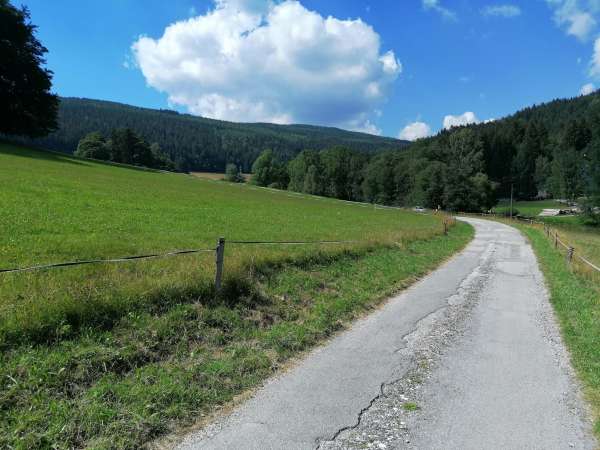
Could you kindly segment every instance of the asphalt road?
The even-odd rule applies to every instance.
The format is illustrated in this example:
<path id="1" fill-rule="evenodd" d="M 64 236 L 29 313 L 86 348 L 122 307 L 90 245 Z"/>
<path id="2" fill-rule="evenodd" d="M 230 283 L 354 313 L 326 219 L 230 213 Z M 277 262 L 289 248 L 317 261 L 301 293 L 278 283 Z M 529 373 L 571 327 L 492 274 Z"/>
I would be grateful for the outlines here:
<path id="1" fill-rule="evenodd" d="M 517 231 L 505 225 L 477 219 L 465 219 L 476 227 L 476 237 L 463 252 L 339 336 L 312 352 L 292 369 L 270 380 L 251 398 L 230 415 L 199 431 L 189 435 L 178 445 L 178 449 L 321 449 L 342 448 L 503 449 L 508 448 L 530 449 L 595 448 L 586 411 L 565 352 L 532 249 Z"/>

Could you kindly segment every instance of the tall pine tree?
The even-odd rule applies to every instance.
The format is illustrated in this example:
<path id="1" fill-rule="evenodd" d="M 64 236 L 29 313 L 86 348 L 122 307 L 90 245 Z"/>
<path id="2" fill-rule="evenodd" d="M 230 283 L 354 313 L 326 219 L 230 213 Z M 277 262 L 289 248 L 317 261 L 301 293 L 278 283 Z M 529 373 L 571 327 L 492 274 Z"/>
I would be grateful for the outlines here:
<path id="1" fill-rule="evenodd" d="M 0 0 L 0 134 L 34 137 L 44 136 L 57 128 L 58 100 L 57 96 L 51 93 L 52 72 L 43 67 L 45 61 L 44 56 L 47 50 L 35 37 L 35 27 L 30 21 L 30 15 L 26 8 L 18 9 L 11 5 L 8 0 Z"/>

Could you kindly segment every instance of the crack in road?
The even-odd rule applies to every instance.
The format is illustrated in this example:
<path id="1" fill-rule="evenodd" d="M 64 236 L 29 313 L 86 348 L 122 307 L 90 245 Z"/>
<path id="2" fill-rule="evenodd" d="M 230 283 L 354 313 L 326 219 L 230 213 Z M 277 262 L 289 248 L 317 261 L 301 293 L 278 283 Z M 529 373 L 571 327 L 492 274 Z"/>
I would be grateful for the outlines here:
<path id="1" fill-rule="evenodd" d="M 376 396 L 370 401 L 368 406 L 365 407 L 359 412 L 358 417 L 356 424 L 349 426 L 343 427 L 336 431 L 333 435 L 329 440 L 333 441 L 342 433 L 356 428 L 360 425 L 363 414 L 369 410 L 372 406 L 380 397 L 385 395 L 383 391 L 384 387 L 386 384 L 384 381 L 380 386 L 380 393 Z M 320 450 L 321 445 L 324 441 L 320 438 L 317 438 L 317 445 L 314 450 Z"/>
<path id="2" fill-rule="evenodd" d="M 438 318 L 438 316 L 452 308 L 459 308 L 465 306 L 473 296 L 478 297 L 483 286 L 488 280 L 491 270 L 491 258 L 495 250 L 491 244 L 484 252 L 480 260 L 480 264 L 476 267 L 461 280 L 455 292 L 447 297 L 444 305 L 427 314 L 419 319 L 411 330 L 402 336 L 403 345 L 394 350 L 394 354 L 404 351 L 409 347 L 419 347 L 418 340 L 422 341 L 430 337 L 431 328 L 448 325 L 443 321 L 450 322 L 456 319 L 455 317 Z M 385 388 L 391 388 L 409 378 L 415 378 L 415 373 L 419 364 L 419 358 L 417 354 L 413 354 L 409 370 L 393 380 L 381 382 L 379 394 L 371 399 L 367 406 L 360 410 L 355 424 L 339 428 L 329 439 L 318 438 L 315 450 L 326 450 L 322 445 L 330 445 L 344 434 L 360 427 L 364 416 L 382 397 L 387 397 Z M 410 337 L 417 334 L 425 328 L 424 336 L 416 337 L 414 342 L 409 342 Z M 451 301 L 461 297 L 464 301 Z M 428 323 L 429 319 L 433 319 L 432 323 Z"/>

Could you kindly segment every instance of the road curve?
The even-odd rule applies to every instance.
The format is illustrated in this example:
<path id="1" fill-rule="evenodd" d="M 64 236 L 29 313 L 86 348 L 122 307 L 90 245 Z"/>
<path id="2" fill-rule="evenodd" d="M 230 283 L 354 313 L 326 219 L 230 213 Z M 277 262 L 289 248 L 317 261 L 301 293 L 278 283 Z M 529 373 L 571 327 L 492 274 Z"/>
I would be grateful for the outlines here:
<path id="1" fill-rule="evenodd" d="M 357 322 L 348 330 L 312 352 L 294 368 L 270 380 L 251 398 L 230 415 L 203 429 L 187 436 L 177 445 L 177 449 L 310 449 L 355 448 L 492 449 L 497 448 L 558 449 L 565 448 L 594 449 L 596 444 L 591 434 L 589 421 L 551 310 L 541 274 L 531 247 L 516 229 L 495 222 L 464 218 L 476 228 L 476 236 L 467 248 L 437 270 L 385 304 L 380 310 Z"/>

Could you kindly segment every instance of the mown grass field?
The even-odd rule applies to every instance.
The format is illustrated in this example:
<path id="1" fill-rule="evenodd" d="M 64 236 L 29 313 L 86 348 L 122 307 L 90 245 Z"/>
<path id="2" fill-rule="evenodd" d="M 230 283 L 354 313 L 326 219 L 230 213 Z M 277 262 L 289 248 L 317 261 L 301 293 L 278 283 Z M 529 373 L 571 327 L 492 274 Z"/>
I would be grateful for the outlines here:
<path id="1" fill-rule="evenodd" d="M 0 208 L 3 212 L 0 221 L 0 267 L 24 266 L 55 262 L 143 254 L 190 248 L 212 248 L 220 235 L 229 240 L 362 240 L 366 246 L 432 236 L 441 232 L 441 219 L 393 210 L 371 209 L 326 199 L 321 200 L 269 190 L 198 179 L 180 174 L 155 173 L 111 166 L 3 145 L 0 154 Z M 51 338 L 67 336 L 86 325 L 109 326 L 129 311 L 147 307 L 168 307 L 168 301 L 178 301 L 209 294 L 214 271 L 213 254 L 201 256 L 180 257 L 162 260 L 55 270 L 41 273 L 4 275 L 0 293 L 0 346 L 25 340 L 44 342 Z M 255 247 L 229 246 L 226 251 L 226 275 L 235 279 L 251 260 L 272 260 L 313 254 L 315 247 Z"/>
<path id="2" fill-rule="evenodd" d="M 220 235 L 229 240 L 355 240 L 361 243 L 332 246 L 226 246 L 225 289 L 217 296 L 213 289 L 214 253 L 117 264 L 104 264 L 0 276 L 0 448 L 139 448 L 150 441 L 200 417 L 260 382 L 289 358 L 330 335 L 398 289 L 403 288 L 464 246 L 473 235 L 466 224 L 455 224 L 444 237 L 441 217 L 377 208 L 271 190 L 200 179 L 190 176 L 128 169 L 0 144 L 0 268 L 73 260 L 123 256 L 189 248 L 212 248 Z"/>
<path id="3" fill-rule="evenodd" d="M 217 181 L 223 181 L 225 176 L 224 173 L 206 172 L 192 172 L 191 175 L 201 178 Z M 251 175 L 249 174 L 242 174 L 242 175 L 247 182 L 250 179 Z"/>
<path id="4" fill-rule="evenodd" d="M 563 203 L 560 203 L 554 200 L 542 200 L 540 201 L 515 201 L 513 204 L 513 213 L 528 217 L 536 217 L 541 213 L 543 209 L 566 209 L 567 206 Z M 510 210 L 510 201 L 500 201 L 497 206 L 493 208 L 493 212 L 499 214 L 508 214 Z"/>
<path id="5" fill-rule="evenodd" d="M 600 228 L 584 225 L 579 217 L 552 217 L 544 220 L 552 229 L 558 233 L 561 240 L 575 249 L 575 254 L 583 256 L 600 268 Z M 598 283 L 600 283 L 600 275 L 598 275 Z"/>

